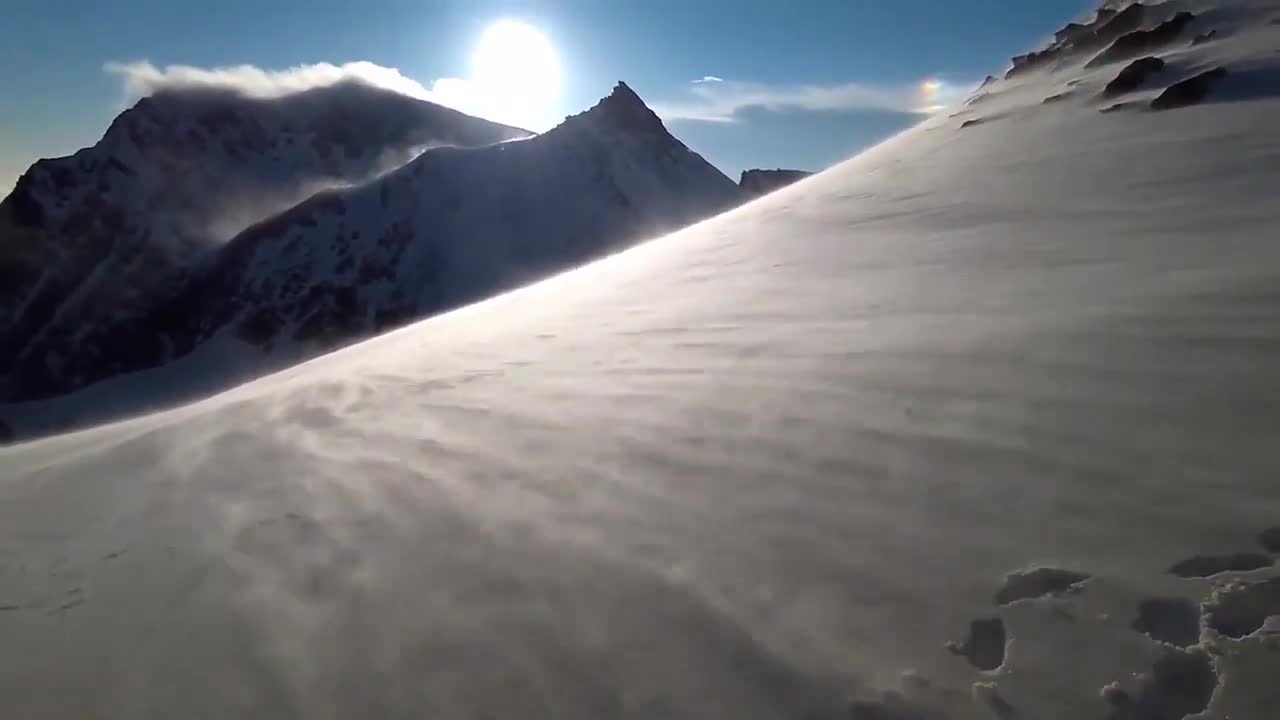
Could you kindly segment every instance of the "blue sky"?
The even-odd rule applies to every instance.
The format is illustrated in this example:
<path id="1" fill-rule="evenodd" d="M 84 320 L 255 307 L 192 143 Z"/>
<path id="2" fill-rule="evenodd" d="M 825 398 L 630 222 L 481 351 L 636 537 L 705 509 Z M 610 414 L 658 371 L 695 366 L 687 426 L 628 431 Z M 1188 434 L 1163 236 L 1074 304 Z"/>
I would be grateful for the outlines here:
<path id="1" fill-rule="evenodd" d="M 554 50 L 559 66 L 558 92 L 522 116 L 527 125 L 547 125 L 589 106 L 622 78 L 662 114 L 672 132 L 731 176 L 748 167 L 823 168 L 919 120 L 924 82 L 934 80 L 937 96 L 957 92 L 1004 68 L 1010 55 L 1038 45 L 1060 26 L 1096 5 L 1090 0 L 572 0 L 549 1 L 446 0 L 306 0 L 190 2 L 151 0 L 8 0 L 0 30 L 0 62 L 9 71 L 0 83 L 0 192 L 6 192 L 18 175 L 38 157 L 63 155 L 94 142 L 131 97 L 124 87 L 131 74 L 103 70 L 108 63 L 149 62 L 162 75 L 170 64 L 209 69 L 246 64 L 272 72 L 321 63 L 345 64 L 361 61 L 393 69 L 431 94 L 441 78 L 467 79 L 474 70 L 474 49 L 485 28 L 506 17 L 541 30 Z"/>

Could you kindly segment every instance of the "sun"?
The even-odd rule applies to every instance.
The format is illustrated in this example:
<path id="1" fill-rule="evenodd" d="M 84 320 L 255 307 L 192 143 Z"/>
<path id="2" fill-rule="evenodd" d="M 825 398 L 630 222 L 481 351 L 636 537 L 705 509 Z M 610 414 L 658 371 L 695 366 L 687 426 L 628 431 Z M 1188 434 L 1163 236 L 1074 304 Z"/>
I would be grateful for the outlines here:
<path id="1" fill-rule="evenodd" d="M 554 47 L 546 35 L 531 25 L 511 18 L 492 23 L 482 34 L 472 56 L 471 77 L 486 115 L 493 120 L 536 131 L 545 130 L 560 92 L 560 63 Z"/>

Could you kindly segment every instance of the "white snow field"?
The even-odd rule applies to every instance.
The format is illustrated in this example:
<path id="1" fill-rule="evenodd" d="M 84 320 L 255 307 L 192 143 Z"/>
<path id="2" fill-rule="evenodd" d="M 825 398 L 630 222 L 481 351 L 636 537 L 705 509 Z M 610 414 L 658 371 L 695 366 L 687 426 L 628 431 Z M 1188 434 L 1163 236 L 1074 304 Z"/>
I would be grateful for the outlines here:
<path id="1" fill-rule="evenodd" d="M 958 117 L 945 113 L 831 170 L 721 216 L 544 283 L 402 329 L 179 409 L 0 450 L 0 714 L 7 718 L 854 718 L 858 720 L 1280 718 L 1280 581 L 1275 581 L 1280 519 L 1280 51 L 1280 2 L 1161 4 L 1151 13 L 1197 12 L 1179 40 L 1155 50 L 1167 63 L 1113 113 L 1096 96 L 1129 61 L 1083 68 L 1090 54 L 994 82 Z M 1153 112 L 1146 104 L 1172 83 L 1218 65 L 1229 70 L 1200 105 Z"/>

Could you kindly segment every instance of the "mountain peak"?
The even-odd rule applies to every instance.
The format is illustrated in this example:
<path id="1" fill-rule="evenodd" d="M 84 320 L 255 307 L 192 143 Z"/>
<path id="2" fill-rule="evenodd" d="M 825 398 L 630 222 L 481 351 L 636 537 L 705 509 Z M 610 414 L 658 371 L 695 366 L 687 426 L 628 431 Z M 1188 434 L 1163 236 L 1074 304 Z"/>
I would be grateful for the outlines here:
<path id="1" fill-rule="evenodd" d="M 603 98 L 588 110 L 574 117 L 593 118 L 601 125 L 626 131 L 652 134 L 667 135 L 666 129 L 659 118 L 632 89 L 624 81 L 618 81 L 609 95 Z"/>
<path id="2" fill-rule="evenodd" d="M 625 81 L 619 80 L 612 90 L 608 98 L 615 99 L 620 102 L 627 102 L 637 104 L 643 106 L 644 102 Z"/>

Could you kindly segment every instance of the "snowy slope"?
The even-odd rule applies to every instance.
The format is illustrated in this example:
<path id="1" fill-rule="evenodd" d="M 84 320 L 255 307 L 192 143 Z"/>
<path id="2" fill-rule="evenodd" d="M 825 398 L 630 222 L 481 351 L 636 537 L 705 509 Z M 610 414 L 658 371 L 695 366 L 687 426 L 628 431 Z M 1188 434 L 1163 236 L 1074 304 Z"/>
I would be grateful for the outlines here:
<path id="1" fill-rule="evenodd" d="M 361 182 L 411 159 L 425 148 L 438 145 L 482 145 L 529 135 L 524 131 L 473 118 L 444 107 L 356 82 L 346 82 L 272 99 L 248 98 L 226 90 L 172 89 L 144 99 L 118 117 L 97 144 L 68 157 L 40 161 L 24 174 L 0 211 L 0 398 L 31 398 L 63 393 L 110 373 L 122 349 L 112 345 L 116 328 L 173 295 L 185 282 L 192 264 L 246 227 L 291 206 L 319 190 Z"/>
<path id="2" fill-rule="evenodd" d="M 1099 49 L 990 83 L 965 117 L 937 117 L 840 166 L 701 224 L 532 287 L 407 327 L 178 410 L 0 450 L 0 697 L 12 717 L 853 718 L 860 720 L 1167 718 L 1263 719 L 1279 717 L 1276 567 L 1280 543 L 1280 421 L 1280 252 L 1274 191 L 1280 179 L 1280 2 L 1176 2 L 1199 15 L 1182 40 L 1157 49 L 1167 66 L 1122 100 L 1097 97 L 1125 63 L 1083 68 Z M 1220 65 L 1228 70 L 1200 105 L 1156 112 L 1145 105 L 1181 80 Z M 1192 48 L 1191 34 L 1218 33 Z"/>

